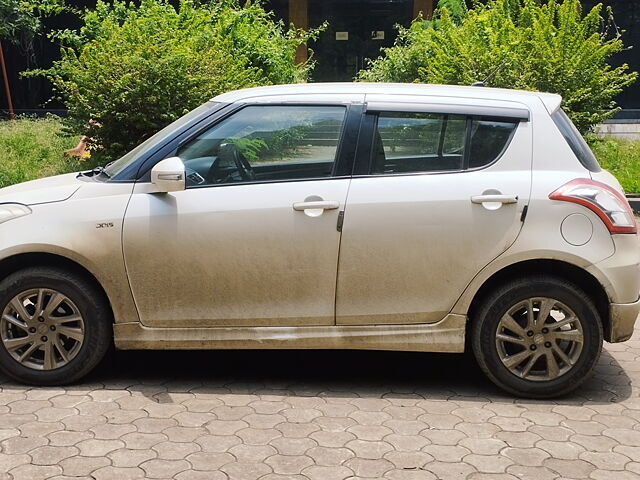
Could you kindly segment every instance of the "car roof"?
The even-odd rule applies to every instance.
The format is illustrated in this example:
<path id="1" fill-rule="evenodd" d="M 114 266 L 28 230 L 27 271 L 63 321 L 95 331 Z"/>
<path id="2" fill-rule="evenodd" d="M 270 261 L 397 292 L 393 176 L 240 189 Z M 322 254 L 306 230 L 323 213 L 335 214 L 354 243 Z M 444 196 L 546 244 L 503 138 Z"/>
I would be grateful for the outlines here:
<path id="1" fill-rule="evenodd" d="M 221 94 L 213 98 L 212 101 L 231 103 L 243 101 L 258 97 L 271 96 L 333 94 L 337 95 L 360 94 L 409 95 L 422 96 L 437 96 L 494 100 L 519 101 L 523 103 L 529 103 L 533 98 L 538 98 L 543 102 L 550 114 L 559 108 L 562 98 L 556 94 L 547 93 L 473 86 L 440 85 L 409 83 L 378 83 L 356 82 L 354 83 L 307 83 L 267 86 L 237 90 Z"/>

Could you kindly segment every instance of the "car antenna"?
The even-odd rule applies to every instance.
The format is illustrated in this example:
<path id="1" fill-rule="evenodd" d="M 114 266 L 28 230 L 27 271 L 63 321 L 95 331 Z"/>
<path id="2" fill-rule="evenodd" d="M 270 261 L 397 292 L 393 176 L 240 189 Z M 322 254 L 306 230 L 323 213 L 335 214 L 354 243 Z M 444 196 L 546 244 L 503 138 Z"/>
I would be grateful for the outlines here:
<path id="1" fill-rule="evenodd" d="M 504 66 L 507 62 L 506 58 L 501 64 L 482 81 L 477 81 L 472 84 L 472 86 L 477 87 L 484 87 Z"/>

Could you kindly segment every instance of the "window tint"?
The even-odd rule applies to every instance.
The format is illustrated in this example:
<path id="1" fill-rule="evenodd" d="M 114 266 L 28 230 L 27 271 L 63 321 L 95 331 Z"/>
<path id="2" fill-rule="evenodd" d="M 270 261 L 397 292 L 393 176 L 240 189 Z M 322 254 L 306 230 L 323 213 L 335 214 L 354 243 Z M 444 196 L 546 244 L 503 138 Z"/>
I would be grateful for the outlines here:
<path id="1" fill-rule="evenodd" d="M 346 110 L 340 106 L 249 106 L 210 128 L 180 148 L 177 154 L 183 161 L 187 169 L 187 186 L 260 181 L 272 181 L 326 177 L 331 176 Z"/>
<path id="2" fill-rule="evenodd" d="M 517 121 L 502 119 L 496 119 L 482 118 L 473 120 L 471 126 L 471 133 L 469 153 L 469 168 L 478 168 L 489 164 L 501 156 L 518 124 Z"/>
<path id="3" fill-rule="evenodd" d="M 517 120 L 459 115 L 416 113 L 381 113 L 378 117 L 375 134 L 371 172 L 375 174 L 444 171 L 460 170 L 485 166 L 496 160 L 506 148 L 518 124 Z"/>
<path id="4" fill-rule="evenodd" d="M 553 120 L 572 150 L 582 165 L 589 170 L 593 172 L 597 172 L 601 170 L 597 160 L 580 133 L 563 110 L 560 109 L 551 115 Z"/>
<path id="5" fill-rule="evenodd" d="M 400 173 L 445 170 L 457 170 L 462 168 L 466 120 L 464 116 L 456 115 L 426 114 L 420 113 L 381 113 L 378 118 L 372 169 L 372 173 Z"/>

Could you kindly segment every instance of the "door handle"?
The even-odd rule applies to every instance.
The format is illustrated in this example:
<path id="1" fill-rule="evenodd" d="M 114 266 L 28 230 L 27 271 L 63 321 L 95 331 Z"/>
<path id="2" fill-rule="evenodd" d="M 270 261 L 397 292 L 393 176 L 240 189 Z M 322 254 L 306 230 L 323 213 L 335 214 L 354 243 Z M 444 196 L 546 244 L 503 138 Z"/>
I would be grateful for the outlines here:
<path id="1" fill-rule="evenodd" d="M 490 194 L 489 194 L 484 195 L 476 195 L 471 197 L 471 202 L 475 204 L 491 203 L 510 204 L 517 203 L 518 199 L 517 195 Z"/>
<path id="2" fill-rule="evenodd" d="M 299 202 L 293 203 L 293 208 L 295 211 L 316 210 L 325 210 L 338 209 L 341 203 L 337 201 L 306 201 L 304 202 Z"/>

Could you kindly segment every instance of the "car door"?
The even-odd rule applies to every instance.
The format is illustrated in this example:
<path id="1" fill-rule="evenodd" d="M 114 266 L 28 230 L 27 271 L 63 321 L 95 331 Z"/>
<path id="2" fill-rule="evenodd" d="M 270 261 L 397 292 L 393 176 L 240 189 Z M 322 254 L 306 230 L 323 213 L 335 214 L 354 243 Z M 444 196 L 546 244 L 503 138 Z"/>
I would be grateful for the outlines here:
<path id="1" fill-rule="evenodd" d="M 187 188 L 183 191 L 160 194 L 149 193 L 149 183 L 137 184 L 124 220 L 123 245 L 128 276 L 143 325 L 169 327 L 327 325 L 335 323 L 335 290 L 340 234 L 336 226 L 346 199 L 355 145 L 350 139 L 356 135 L 361 116 L 361 106 L 346 104 L 312 104 L 248 105 L 205 129 L 179 146 L 175 152 L 186 166 Z"/>
<path id="2" fill-rule="evenodd" d="M 526 107 L 506 102 L 498 107 L 489 104 L 453 106 L 446 103 L 413 103 L 371 101 L 367 95 L 367 116 L 364 120 L 355 174 L 350 187 L 344 219 L 339 267 L 336 312 L 336 324 L 385 324 L 432 323 L 443 318 L 475 275 L 514 242 L 521 228 L 523 211 L 528 202 L 531 180 L 531 128 Z"/>

